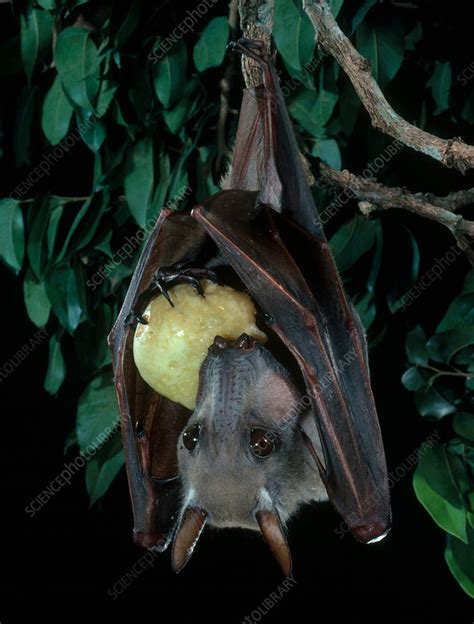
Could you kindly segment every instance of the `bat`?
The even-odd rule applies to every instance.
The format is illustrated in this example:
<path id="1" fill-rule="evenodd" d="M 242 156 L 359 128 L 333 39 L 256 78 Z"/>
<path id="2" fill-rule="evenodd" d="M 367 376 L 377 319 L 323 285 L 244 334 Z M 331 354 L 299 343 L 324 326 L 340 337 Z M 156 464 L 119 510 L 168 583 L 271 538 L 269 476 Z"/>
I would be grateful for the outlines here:
<path id="1" fill-rule="evenodd" d="M 391 514 L 387 472 L 381 433 L 370 383 L 366 340 L 358 315 L 346 295 L 321 226 L 275 70 L 257 42 L 240 40 L 232 48 L 254 59 L 262 69 L 262 86 L 244 90 L 232 164 L 220 191 L 189 212 L 162 211 L 138 263 L 121 310 L 108 339 L 112 353 L 134 523 L 134 540 L 143 547 L 165 550 L 171 543 L 172 568 L 179 572 L 187 562 L 205 525 L 259 530 L 286 575 L 292 569 L 285 524 L 304 502 L 330 500 L 358 541 L 369 543 L 382 539 L 390 530 Z M 135 324 L 140 321 L 145 304 L 157 293 L 167 294 L 167 285 L 181 281 L 194 283 L 221 265 L 230 270 L 242 289 L 248 290 L 265 318 L 271 338 L 267 346 L 244 334 L 232 342 L 217 335 L 201 367 L 196 407 L 193 412 L 159 395 L 142 380 L 133 361 L 132 345 Z"/>

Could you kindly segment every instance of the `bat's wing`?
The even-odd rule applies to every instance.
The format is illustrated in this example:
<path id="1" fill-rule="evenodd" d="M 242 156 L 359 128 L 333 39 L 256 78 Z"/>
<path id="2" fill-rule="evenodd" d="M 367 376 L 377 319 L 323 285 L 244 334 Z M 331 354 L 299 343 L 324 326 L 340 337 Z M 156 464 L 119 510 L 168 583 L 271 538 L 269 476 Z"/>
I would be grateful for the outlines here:
<path id="1" fill-rule="evenodd" d="M 292 221 L 277 215 L 264 206 L 256 210 L 259 193 L 233 190 L 221 192 L 193 210 L 193 217 L 204 226 L 264 311 L 273 318 L 272 327 L 294 355 L 304 376 L 308 395 L 312 403 L 324 452 L 318 463 L 329 497 L 356 537 L 364 543 L 379 538 L 387 532 L 390 524 L 390 509 L 386 466 L 380 430 L 369 380 L 365 339 L 359 320 L 346 298 L 327 242 L 317 238 Z"/>
<path id="2" fill-rule="evenodd" d="M 284 213 L 319 240 L 325 241 L 323 230 L 314 203 L 308 181 L 310 174 L 305 170 L 281 89 L 278 76 L 272 62 L 262 54 L 238 42 L 233 48 L 244 54 L 250 56 L 261 65 L 263 84 L 258 87 L 244 90 L 232 163 L 232 173 L 229 188 L 254 191 L 259 189 L 261 203 L 269 206 L 279 213 Z"/>
<path id="3" fill-rule="evenodd" d="M 161 396 L 143 381 L 136 368 L 133 358 L 133 346 L 134 330 L 127 321 L 130 312 L 135 309 L 140 297 L 150 287 L 154 274 L 159 267 L 180 261 L 193 259 L 197 255 L 205 240 L 204 230 L 189 214 L 173 213 L 167 209 L 162 211 L 141 256 L 133 276 L 123 306 L 108 339 L 112 355 L 129 487 L 133 510 L 135 541 L 145 547 L 167 548 L 177 521 L 180 491 L 176 457 L 177 440 L 190 415 L 189 410 Z"/>

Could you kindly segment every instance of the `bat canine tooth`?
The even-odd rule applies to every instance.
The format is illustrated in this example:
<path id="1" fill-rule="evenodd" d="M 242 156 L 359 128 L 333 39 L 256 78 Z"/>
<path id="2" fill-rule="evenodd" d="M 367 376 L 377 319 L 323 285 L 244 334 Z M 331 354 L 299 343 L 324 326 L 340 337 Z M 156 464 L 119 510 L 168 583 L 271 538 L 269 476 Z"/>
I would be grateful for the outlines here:
<path id="1" fill-rule="evenodd" d="M 365 525 L 358 526 L 351 529 L 352 533 L 357 540 L 363 543 L 368 544 L 375 543 L 384 539 L 389 532 L 391 527 L 386 522 L 376 521 L 375 522 Z"/>
<path id="2" fill-rule="evenodd" d="M 212 346 L 212 347 L 216 347 L 218 349 L 213 349 L 213 351 L 223 350 L 229 347 L 229 344 L 227 340 L 222 337 L 218 335 L 214 338 L 214 342 Z"/>
<path id="3" fill-rule="evenodd" d="M 249 351 L 254 349 L 257 342 L 258 341 L 247 334 L 243 333 L 239 338 L 233 342 L 232 347 L 245 350 Z"/>

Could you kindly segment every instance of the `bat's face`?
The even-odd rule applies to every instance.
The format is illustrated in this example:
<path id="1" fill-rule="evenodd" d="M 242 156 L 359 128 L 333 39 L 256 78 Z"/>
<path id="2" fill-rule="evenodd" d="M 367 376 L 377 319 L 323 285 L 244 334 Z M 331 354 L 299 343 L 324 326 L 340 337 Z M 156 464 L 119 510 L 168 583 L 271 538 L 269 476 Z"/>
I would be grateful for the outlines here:
<path id="1" fill-rule="evenodd" d="M 196 507 L 206 511 L 208 523 L 218 527 L 240 527 L 259 530 L 256 514 L 259 510 L 274 508 L 283 522 L 306 500 L 327 498 L 314 462 L 304 442 L 299 426 L 304 408 L 300 397 L 285 370 L 258 341 L 244 335 L 231 344 L 218 336 L 201 368 L 197 406 L 178 443 L 178 458 L 185 499 L 183 507 Z"/>

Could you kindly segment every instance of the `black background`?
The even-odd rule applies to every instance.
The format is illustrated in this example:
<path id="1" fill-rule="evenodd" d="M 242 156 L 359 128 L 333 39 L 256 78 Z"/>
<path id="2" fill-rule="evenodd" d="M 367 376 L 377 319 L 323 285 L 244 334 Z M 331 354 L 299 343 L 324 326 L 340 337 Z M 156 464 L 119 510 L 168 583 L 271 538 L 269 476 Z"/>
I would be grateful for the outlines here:
<path id="1" fill-rule="evenodd" d="M 85 384 L 73 370 L 58 397 L 50 398 L 42 388 L 47 362 L 47 340 L 0 385 L 1 427 L 2 532 L 0 622 L 19 622 L 24 606 L 35 608 L 37 616 L 55 620 L 91 607 L 93 598 L 114 613 L 116 605 L 131 604 L 138 619 L 200 621 L 240 622 L 280 587 L 283 577 L 259 535 L 236 531 L 205 531 L 187 568 L 178 577 L 171 572 L 168 553 L 161 556 L 115 601 L 108 592 L 142 555 L 131 542 L 131 516 L 126 479 L 123 472 L 101 503 L 90 508 L 81 473 L 31 519 L 24 509 L 61 470 L 64 462 L 75 459 L 74 449 L 64 458 L 64 439 L 73 426 L 78 396 Z M 341 520 L 328 504 L 309 508 L 290 524 L 289 535 L 297 584 L 266 616 L 266 622 L 302 618 L 305 611 L 317 623 L 343 614 L 347 621 L 360 621 L 370 615 L 437 619 L 450 614 L 472 622 L 472 603 L 453 579 L 443 559 L 444 536 L 414 497 L 410 472 L 392 488 L 393 530 L 382 543 L 363 547 L 348 535 L 341 540 L 335 532 Z M 420 320 L 428 331 L 434 328 L 451 297 L 459 291 L 467 265 L 461 257 L 445 273 L 441 282 L 401 315 L 391 321 L 383 343 L 370 352 L 373 384 L 386 447 L 389 469 L 392 473 L 429 434 L 438 431 L 442 438 L 450 435 L 449 423 L 429 423 L 414 410 L 413 395 L 405 391 L 399 381 L 404 369 L 403 341 L 407 328 Z M 472 29 L 468 3 L 417 3 L 419 16 L 425 23 L 425 55 L 442 60 L 453 59 L 459 69 L 473 60 Z M 37 330 L 26 318 L 20 281 L 0 266 L 2 301 L 2 362 L 6 362 Z M 404 150 L 395 167 L 396 182 L 412 188 L 442 193 L 468 186 L 470 181 L 416 153 Z M 422 271 L 430 268 L 434 258 L 446 252 L 453 240 L 440 228 L 406 214 L 384 216 L 385 226 L 402 221 L 410 225 L 422 247 Z M 420 96 L 417 69 L 408 63 L 387 93 L 398 110 L 412 120 Z M 76 167 L 83 156 L 78 148 L 67 165 L 72 186 L 77 187 Z M 5 169 L 2 197 L 22 175 Z M 455 134 L 447 120 L 430 130 L 449 136 Z M 67 171 L 57 171 L 57 186 L 67 186 Z M 473 143 L 472 127 L 457 131 Z M 361 142 L 368 127 L 362 123 L 357 131 Z M 348 165 L 358 164 L 355 156 L 348 155 Z M 396 245 L 393 252 L 393 271 L 397 268 Z"/>

